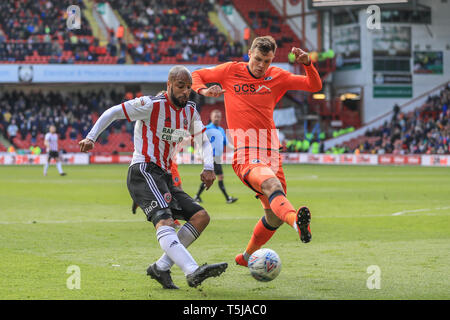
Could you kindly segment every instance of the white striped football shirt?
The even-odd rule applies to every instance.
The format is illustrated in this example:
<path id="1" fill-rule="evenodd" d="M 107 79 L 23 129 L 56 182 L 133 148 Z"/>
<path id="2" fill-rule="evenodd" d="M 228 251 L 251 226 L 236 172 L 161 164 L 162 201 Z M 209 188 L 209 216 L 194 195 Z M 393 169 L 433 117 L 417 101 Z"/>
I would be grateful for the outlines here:
<path id="1" fill-rule="evenodd" d="M 47 148 L 47 152 L 54 151 L 58 151 L 58 135 L 57 133 L 53 133 L 47 132 L 44 138 L 45 141 L 48 141 L 49 145 L 49 148 Z"/>
<path id="2" fill-rule="evenodd" d="M 134 151 L 131 165 L 136 163 L 147 162 L 153 162 L 169 173 L 172 163 L 172 159 L 176 152 L 176 146 L 183 141 L 183 137 L 196 135 L 202 133 L 206 130 L 196 109 L 195 102 L 188 101 L 186 107 L 179 109 L 171 105 L 166 94 L 155 97 L 146 96 L 127 101 L 121 104 L 125 116 L 128 121 L 136 121 L 134 132 Z"/>

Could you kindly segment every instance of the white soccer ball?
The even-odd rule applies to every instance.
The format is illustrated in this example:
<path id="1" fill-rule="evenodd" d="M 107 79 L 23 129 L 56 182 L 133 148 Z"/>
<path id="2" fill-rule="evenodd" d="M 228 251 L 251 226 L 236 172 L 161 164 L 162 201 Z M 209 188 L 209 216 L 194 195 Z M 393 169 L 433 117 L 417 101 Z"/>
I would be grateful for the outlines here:
<path id="1" fill-rule="evenodd" d="M 277 253 L 272 250 L 267 248 L 263 248 L 256 251 L 249 257 L 248 263 L 248 267 L 252 276 L 259 281 L 266 282 L 274 280 L 279 274 L 281 270 L 281 260 Z"/>

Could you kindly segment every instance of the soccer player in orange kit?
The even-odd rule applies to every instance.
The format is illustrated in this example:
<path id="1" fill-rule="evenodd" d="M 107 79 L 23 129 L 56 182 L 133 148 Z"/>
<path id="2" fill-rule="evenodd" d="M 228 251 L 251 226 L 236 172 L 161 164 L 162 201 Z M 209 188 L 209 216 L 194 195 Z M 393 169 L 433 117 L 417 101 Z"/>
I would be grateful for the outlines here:
<path id="1" fill-rule="evenodd" d="M 280 146 L 276 128 L 273 119 L 273 111 L 276 104 L 288 90 L 300 90 L 314 92 L 321 90 L 322 84 L 319 74 L 312 64 L 307 53 L 300 49 L 294 47 L 291 51 L 296 55 L 296 63 L 302 63 L 307 75 L 296 75 L 275 66 L 270 66 L 275 56 L 276 48 L 276 43 L 272 36 L 256 37 L 249 50 L 249 62 L 228 62 L 209 69 L 202 69 L 192 72 L 193 84 L 192 88 L 199 94 L 210 97 L 217 97 L 224 94 L 227 123 L 229 132 L 234 142 L 235 149 L 232 166 L 237 175 L 245 185 L 255 191 L 263 206 L 265 214 L 258 222 L 253 230 L 253 234 L 244 253 L 237 255 L 235 259 L 237 264 L 247 266 L 250 255 L 263 246 L 283 223 L 287 223 L 297 231 L 302 242 L 306 243 L 311 240 L 311 232 L 310 227 L 311 215 L 309 209 L 303 205 L 297 211 L 286 197 L 286 180 L 283 172 L 279 150 Z M 205 84 L 218 83 L 208 88 Z"/>

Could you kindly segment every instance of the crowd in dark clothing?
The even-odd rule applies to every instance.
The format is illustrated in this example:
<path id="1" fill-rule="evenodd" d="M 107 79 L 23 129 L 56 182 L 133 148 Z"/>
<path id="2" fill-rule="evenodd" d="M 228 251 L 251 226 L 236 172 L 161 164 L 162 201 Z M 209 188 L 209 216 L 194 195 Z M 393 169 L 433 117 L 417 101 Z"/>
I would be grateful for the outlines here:
<path id="1" fill-rule="evenodd" d="M 213 5 L 207 0 L 170 0 L 166 1 L 148 0 L 134 0 L 125 5 L 120 0 L 113 0 L 109 2 L 113 8 L 117 8 L 131 30 L 136 40 L 135 44 L 129 46 L 129 52 L 135 63 L 145 62 L 150 63 L 160 61 L 162 56 L 176 57 L 178 61 L 197 61 L 199 57 L 218 57 L 220 61 L 225 61 L 232 57 L 242 57 L 243 53 L 242 43 L 229 43 L 226 38 L 209 20 L 208 13 L 214 9 Z M 158 45 L 162 42 L 170 42 L 171 46 L 164 48 Z"/>
<path id="2" fill-rule="evenodd" d="M 39 92 L 25 93 L 22 91 L 17 91 L 5 92 L 0 95 L 0 128 L 5 136 L 14 144 L 14 138 L 26 139 L 29 133 L 31 136 L 31 142 L 35 143 L 38 134 L 45 134 L 48 130 L 50 125 L 55 125 L 60 139 L 68 139 L 76 140 L 80 136 L 85 137 L 93 125 L 93 114 L 99 115 L 105 110 L 118 102 L 124 100 L 124 92 L 120 93 L 113 90 L 109 94 L 101 90 L 99 91 L 90 91 L 61 93 L 55 91 L 51 91 L 47 93 Z M 101 142 L 106 142 L 107 136 L 112 129 L 120 130 L 125 123 L 124 121 L 116 121 L 101 137 Z M 127 131 L 132 132 L 132 126 L 127 126 Z M 16 133 L 12 136 L 11 137 L 11 133 Z"/>
<path id="3" fill-rule="evenodd" d="M 67 8 L 72 5 L 78 5 L 82 11 L 85 7 L 81 0 L 44 0 L 39 1 L 33 0 L 2 0 L 0 6 L 0 21 L 4 32 L 8 39 L 27 40 L 33 36 L 38 35 L 50 35 L 58 33 L 65 33 L 67 30 Z M 81 14 L 81 28 L 76 30 L 78 35 L 93 35 L 88 23 Z"/>
<path id="4" fill-rule="evenodd" d="M 135 38 L 134 43 L 125 41 L 122 37 L 118 38 L 114 30 L 110 30 L 109 40 L 106 46 L 99 46 L 99 39 L 93 37 L 91 26 L 82 13 L 81 16 L 81 28 L 69 30 L 67 26 L 67 8 L 71 5 L 78 5 L 81 11 L 86 8 L 82 0 L 20 0 L 5 0 L 0 3 L 0 62 L 11 62 L 30 61 L 31 57 L 45 57 L 43 61 L 37 62 L 33 60 L 29 63 L 53 63 L 68 64 L 80 62 L 125 64 L 127 53 L 131 56 L 133 63 L 159 63 L 165 57 L 175 57 L 177 62 L 198 62 L 201 57 L 217 57 L 220 62 L 227 61 L 231 58 L 240 59 L 243 55 L 243 48 L 240 42 L 232 43 L 209 21 L 208 12 L 215 9 L 208 0 L 170 0 L 166 1 L 148 0 L 131 0 L 127 3 L 117 0 L 108 1 L 123 17 Z"/>
<path id="5" fill-rule="evenodd" d="M 450 103 L 450 87 L 447 86 L 439 95 L 428 97 L 424 106 L 413 111 L 407 114 L 403 113 L 398 106 L 394 106 L 392 121 L 386 123 L 380 128 L 365 133 L 367 137 L 378 137 L 373 144 L 366 141 L 357 148 L 363 153 L 382 154 L 386 153 L 401 154 L 450 154 L 450 111 L 449 107 Z"/>
<path id="6" fill-rule="evenodd" d="M 0 46 L 0 61 L 6 61 L 10 62 L 25 61 L 27 56 L 38 56 L 49 57 L 46 63 L 73 63 L 77 61 L 96 61 L 99 56 L 111 54 L 112 48 L 99 46 L 98 39 L 93 37 L 90 25 L 80 10 L 81 25 L 79 29 L 67 30 L 67 8 L 71 5 L 78 5 L 82 11 L 85 7 L 81 0 L 63 0 L 59 1 L 49 0 L 42 1 L 28 0 L 6 0 L 0 2 Z M 72 52 L 68 55 L 64 55 L 63 52 Z"/>

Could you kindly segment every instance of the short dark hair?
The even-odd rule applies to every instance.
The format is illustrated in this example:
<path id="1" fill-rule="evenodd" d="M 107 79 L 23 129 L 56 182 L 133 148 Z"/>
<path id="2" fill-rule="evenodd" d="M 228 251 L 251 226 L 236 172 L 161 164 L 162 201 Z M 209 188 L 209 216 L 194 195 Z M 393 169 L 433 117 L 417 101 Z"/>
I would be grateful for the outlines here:
<path id="1" fill-rule="evenodd" d="M 258 49 L 265 55 L 269 53 L 272 50 L 275 55 L 276 48 L 277 50 L 277 45 L 275 40 L 272 36 L 268 35 L 269 36 L 263 36 L 255 38 L 252 43 L 250 50 L 253 51 L 254 49 Z"/>

